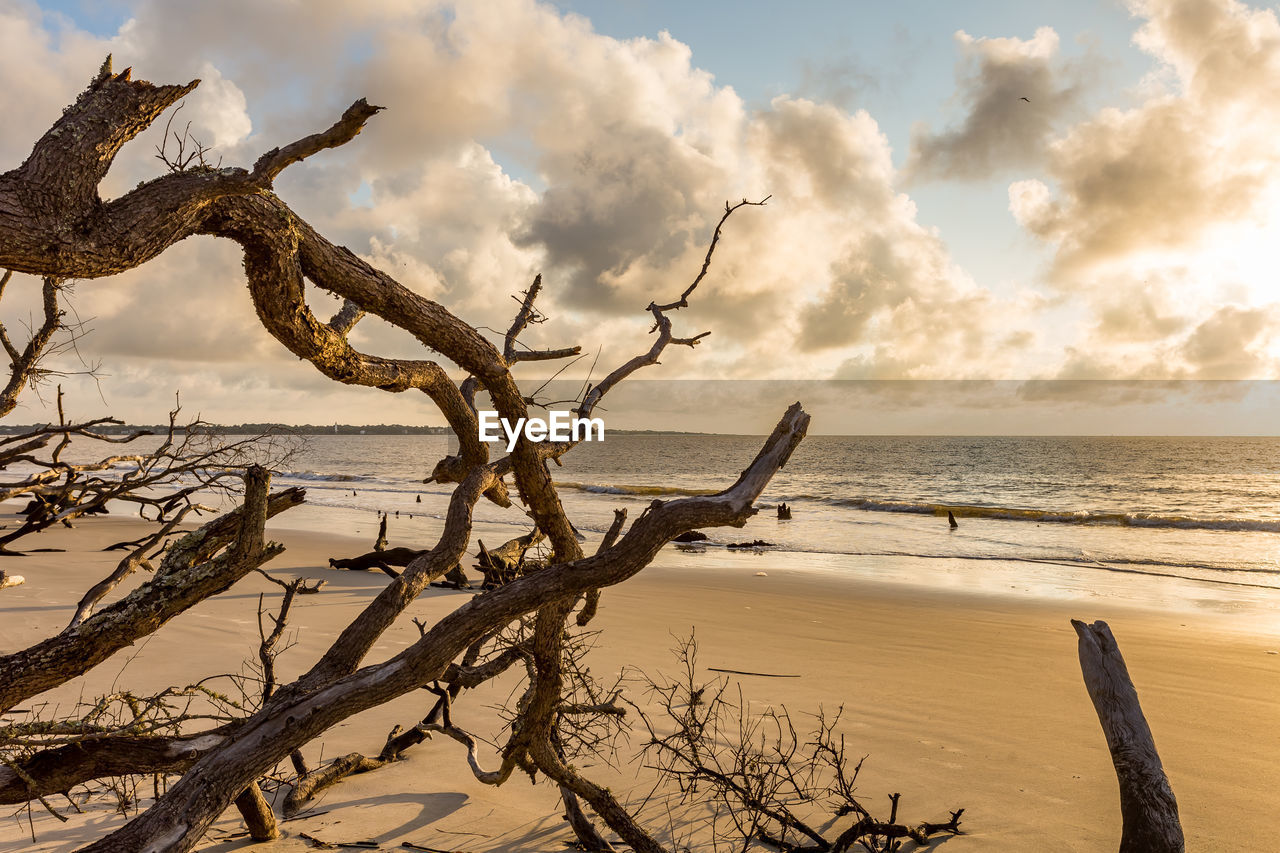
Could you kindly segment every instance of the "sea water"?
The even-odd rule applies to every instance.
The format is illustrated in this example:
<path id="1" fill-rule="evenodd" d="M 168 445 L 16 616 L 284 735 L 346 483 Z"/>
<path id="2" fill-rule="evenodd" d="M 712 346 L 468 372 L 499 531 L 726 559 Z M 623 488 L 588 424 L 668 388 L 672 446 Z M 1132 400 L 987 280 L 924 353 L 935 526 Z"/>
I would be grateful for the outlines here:
<path id="1" fill-rule="evenodd" d="M 1280 439 L 1266 437 L 1023 437 L 809 436 L 758 500 L 759 512 L 742 528 L 706 529 L 706 544 L 666 547 L 657 562 L 754 572 L 781 565 L 792 571 L 832 572 L 940 588 L 1039 595 L 1109 596 L 1151 606 L 1274 612 L 1280 599 Z M 390 514 L 391 545 L 430 546 L 441 528 L 452 486 L 422 482 L 449 447 L 446 437 L 405 435 L 309 435 L 273 484 L 307 488 L 307 504 L 274 519 L 274 526 L 350 534 L 372 543 L 380 513 Z M 760 436 L 610 434 L 604 442 L 578 445 L 551 471 L 567 513 L 593 547 L 620 507 L 635 519 L 650 502 L 715 492 L 732 484 L 761 448 Z M 476 510 L 476 535 L 491 546 L 528 531 L 531 522 L 519 505 L 504 509 L 483 500 Z M 731 551 L 728 544 L 757 540 L 773 544 L 760 550 Z M 792 519 L 779 521 L 774 508 L 785 501 L 792 509 Z M 946 520 L 950 510 L 960 523 L 953 531 Z"/>

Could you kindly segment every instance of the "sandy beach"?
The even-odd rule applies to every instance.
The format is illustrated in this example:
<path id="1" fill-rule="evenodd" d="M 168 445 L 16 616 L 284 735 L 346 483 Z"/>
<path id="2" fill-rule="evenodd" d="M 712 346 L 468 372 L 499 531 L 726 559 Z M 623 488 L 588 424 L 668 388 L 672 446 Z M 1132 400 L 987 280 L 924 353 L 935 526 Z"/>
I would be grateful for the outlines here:
<path id="1" fill-rule="evenodd" d="M 874 579 L 868 574 L 802 571 L 768 555 L 707 554 L 692 560 L 671 552 L 632 581 L 606 591 L 596 625 L 603 633 L 588 663 L 604 682 L 625 666 L 674 673 L 673 637 L 696 632 L 701 676 L 711 667 L 799 677 L 734 676 L 753 709 L 784 704 L 801 723 L 807 711 L 844 705 L 842 729 L 853 753 L 868 755 L 858 788 L 878 808 L 899 791 L 906 821 L 940 820 L 964 806 L 963 835 L 942 843 L 946 851 L 1107 850 L 1118 844 L 1120 825 L 1115 778 L 1097 721 L 1081 680 L 1070 617 L 1108 620 L 1121 644 L 1180 805 L 1189 850 L 1237 849 L 1241 831 L 1274 805 L 1280 781 L 1279 635 L 1265 618 L 1242 619 L 1228 612 L 1134 608 L 1117 595 L 970 592 Z M 312 849 L 302 833 L 333 843 L 372 840 L 387 850 L 407 842 L 446 850 L 553 851 L 568 837 L 553 788 L 518 775 L 496 790 L 473 780 L 460 745 L 438 737 L 415 748 L 398 764 L 348 779 L 322 794 L 302 817 L 283 823 L 284 839 L 253 847 L 266 853 Z M 253 574 L 229 591 L 183 614 L 148 639 L 85 676 L 23 706 L 67 709 L 77 701 L 116 688 L 141 692 L 236 668 L 257 649 L 255 617 L 259 594 L 275 595 L 276 587 Z M 11 560 L 4 568 L 27 577 L 23 586 L 3 591 L 0 649 L 19 649 L 62 628 L 82 590 L 109 571 L 119 556 L 95 550 L 134 531 L 136 522 L 91 518 L 72 531 L 49 531 L 38 544 L 69 549 Z M 299 598 L 291 622 L 295 645 L 279 659 L 286 679 L 308 665 L 361 605 L 387 581 L 381 574 L 329 570 L 326 558 L 364 552 L 367 540 L 281 529 L 270 532 L 289 549 L 268 566 L 274 576 L 325 578 L 321 594 Z M 37 809 L 7 807 L 0 829 L 0 851 L 68 851 L 123 822 L 107 803 L 92 803 L 64 824 Z M 425 695 L 406 697 L 340 724 L 304 750 L 312 762 L 353 750 L 376 754 L 391 727 L 418 721 L 429 706 Z M 410 618 L 435 619 L 469 594 L 434 589 L 420 598 L 374 649 L 371 660 L 388 657 L 418 636 Z M 511 684 L 504 682 L 468 694 L 456 705 L 455 722 L 480 734 L 497 731 L 492 706 L 505 700 Z M 227 851 L 250 847 L 234 810 L 222 818 L 201 849 Z M 586 768 L 615 790 L 648 790 L 631 766 L 617 772 L 599 766 Z"/>

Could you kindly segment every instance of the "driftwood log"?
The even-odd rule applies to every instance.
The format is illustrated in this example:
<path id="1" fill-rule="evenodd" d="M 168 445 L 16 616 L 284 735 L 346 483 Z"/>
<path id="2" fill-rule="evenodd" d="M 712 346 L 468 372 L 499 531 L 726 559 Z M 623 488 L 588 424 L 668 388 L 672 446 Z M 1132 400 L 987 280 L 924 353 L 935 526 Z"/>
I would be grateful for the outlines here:
<path id="1" fill-rule="evenodd" d="M 379 529 L 373 551 L 351 558 L 329 558 L 330 568 L 360 571 L 377 569 L 393 578 L 399 577 L 401 572 L 396 569 L 407 567 L 416 559 L 428 553 L 427 549 L 415 549 L 404 547 L 387 548 L 387 538 L 388 516 L 384 513 L 380 521 Z M 468 589 L 472 586 L 460 564 L 445 572 L 444 581 L 435 585 L 456 589 Z"/>
<path id="2" fill-rule="evenodd" d="M 1109 748 L 1118 780 L 1123 826 L 1119 853 L 1184 853 L 1184 841 L 1176 800 L 1156 749 L 1152 733 L 1140 705 L 1136 690 L 1109 626 L 1100 620 L 1091 624 L 1071 620 L 1079 638 L 1079 658 L 1085 684 L 1098 716 Z"/>
<path id="3" fill-rule="evenodd" d="M 416 558 L 422 555 L 427 551 L 401 547 L 373 551 L 351 558 L 329 558 L 329 566 L 332 568 L 363 571 L 378 569 L 392 577 L 398 577 L 400 573 L 391 567 L 405 567 Z"/>
<path id="4" fill-rule="evenodd" d="M 487 549 L 482 540 L 477 540 L 478 548 L 477 562 L 474 567 L 484 575 L 483 589 L 491 589 L 508 583 L 523 573 L 526 552 L 546 537 L 536 527 L 529 534 L 509 540 L 499 547 L 492 549 Z"/>

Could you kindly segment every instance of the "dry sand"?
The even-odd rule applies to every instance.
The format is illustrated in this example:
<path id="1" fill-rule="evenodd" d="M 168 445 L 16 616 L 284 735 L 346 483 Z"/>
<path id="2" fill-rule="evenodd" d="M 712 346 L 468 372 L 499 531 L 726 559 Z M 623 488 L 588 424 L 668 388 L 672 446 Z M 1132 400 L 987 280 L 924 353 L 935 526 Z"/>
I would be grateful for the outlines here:
<path id="1" fill-rule="evenodd" d="M 1069 617 L 1109 620 L 1129 664 L 1180 805 L 1189 850 L 1209 851 L 1267 847 L 1255 834 L 1280 801 L 1280 659 L 1280 639 L 1265 624 L 1187 610 L 1155 611 L 1083 594 L 1048 600 L 1017 591 L 992 596 L 870 580 L 861 574 L 789 570 L 785 560 L 732 554 L 664 559 L 630 582 L 605 592 L 597 627 L 604 630 L 590 665 L 602 680 L 626 665 L 673 672 L 672 637 L 696 629 L 701 666 L 798 675 L 794 678 L 735 677 L 755 709 L 784 703 L 793 713 L 844 705 L 843 730 L 854 753 L 869 755 L 858 785 L 868 803 L 882 806 L 890 792 L 901 792 L 905 820 L 938 820 L 963 805 L 965 835 L 942 843 L 944 851 L 1106 851 L 1117 847 L 1120 830 L 1116 786 L 1103 738 L 1081 681 Z M 551 787 L 518 776 L 498 790 L 474 782 L 458 744 L 438 737 L 410 751 L 405 762 L 344 781 L 317 799 L 312 815 L 283 824 L 285 839 L 251 848 L 266 853 L 310 849 L 300 832 L 335 843 L 372 839 L 391 850 L 405 841 L 446 850 L 556 851 L 568 836 Z M 257 595 L 276 588 L 255 574 L 82 678 L 22 707 L 46 704 L 63 708 L 115 686 L 141 692 L 236 667 L 255 651 Z M 26 576 L 26 585 L 0 592 L 0 652 L 23 647 L 65 626 L 80 593 L 119 558 L 93 549 L 131 534 L 132 522 L 93 518 L 74 531 L 49 532 L 36 544 L 74 549 L 6 561 L 4 569 Z M 381 574 L 329 571 L 326 558 L 364 552 L 368 542 L 331 535 L 274 530 L 289 549 L 269 567 L 278 576 L 308 575 L 329 581 L 321 594 L 299 598 L 293 618 L 296 643 L 279 662 L 286 677 L 308 665 L 353 613 L 387 581 Z M 124 820 L 101 804 L 63 824 L 35 809 L 33 843 L 26 809 L 8 808 L 0 825 L 0 851 L 67 851 L 117 826 Z M 428 697 L 410 695 L 341 724 L 305 750 L 311 762 L 353 750 L 376 753 L 393 724 L 412 724 L 426 712 Z M 377 645 L 370 659 L 385 659 L 417 637 L 409 617 L 430 618 L 461 603 L 467 593 L 431 591 Z M 459 701 L 454 721 L 478 733 L 494 732 L 493 705 L 506 699 L 509 684 L 479 690 Z M 202 849 L 224 852 L 249 848 L 234 810 L 220 821 Z M 616 792 L 636 783 L 595 766 Z"/>

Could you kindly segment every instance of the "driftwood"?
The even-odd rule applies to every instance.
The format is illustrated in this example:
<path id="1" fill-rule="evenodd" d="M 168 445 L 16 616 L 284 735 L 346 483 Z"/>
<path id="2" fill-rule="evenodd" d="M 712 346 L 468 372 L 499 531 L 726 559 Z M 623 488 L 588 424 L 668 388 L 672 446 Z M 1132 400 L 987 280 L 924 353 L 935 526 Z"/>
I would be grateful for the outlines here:
<path id="1" fill-rule="evenodd" d="M 820 707 L 812 716 L 813 728 L 808 734 L 799 732 L 786 708 L 749 708 L 740 693 L 732 700 L 730 680 L 720 676 L 708 683 L 697 676 L 697 642 L 690 636 L 676 648 L 682 669 L 677 679 L 641 677 L 647 689 L 646 708 L 630 702 L 648 738 L 642 751 L 643 761 L 679 790 L 681 804 L 699 803 L 710 812 L 705 824 L 711 835 L 705 849 L 755 849 L 759 843 L 789 853 L 844 853 L 851 850 L 898 851 L 901 839 L 911 839 L 919 848 L 928 847 L 934 835 L 959 835 L 963 808 L 952 811 L 948 821 L 910 824 L 899 819 L 900 794 L 891 794 L 888 819 L 877 819 L 858 790 L 858 777 L 864 761 L 847 752 L 845 739 L 838 730 L 842 709 L 831 715 Z"/>
<path id="2" fill-rule="evenodd" d="M 332 568 L 363 571 L 378 569 L 392 577 L 398 577 L 400 573 L 391 567 L 405 567 L 414 559 L 426 553 L 427 551 L 401 547 L 377 550 L 351 558 L 329 558 L 329 566 Z"/>
<path id="3" fill-rule="evenodd" d="M 188 511 L 213 511 L 196 500 L 204 494 L 233 495 L 248 464 L 278 465 L 292 453 L 289 441 L 271 432 L 240 439 L 226 438 L 200 420 L 179 424 L 180 406 L 170 411 L 168 427 L 158 447 L 148 452 L 105 455 L 92 462 L 73 464 L 61 458 L 74 437 L 100 444 L 123 445 L 153 433 L 142 429 L 118 437 L 101 432 L 98 427 L 121 423 L 110 417 L 74 424 L 65 415 L 63 393 L 59 386 L 57 398 L 58 423 L 40 426 L 21 434 L 0 439 L 0 471 L 19 461 L 40 469 L 21 478 L 0 484 L 0 500 L 28 497 L 28 502 L 18 514 L 24 519 L 16 528 L 0 533 L 0 554 L 20 557 L 22 552 L 10 548 L 12 542 L 60 523 L 69 528 L 74 520 L 87 515 L 106 514 L 110 503 L 132 504 L 143 519 L 163 524 Z M 57 440 L 47 456 L 38 452 Z M 119 547 L 137 546 L 138 542 L 118 543 Z"/>
<path id="4" fill-rule="evenodd" d="M 258 842 L 272 840 L 280 836 L 274 812 L 255 781 L 235 799 L 235 804 L 244 819 L 252 840 Z"/>
<path id="5" fill-rule="evenodd" d="M 80 624 L 25 650 L 0 657 L 0 711 L 7 710 L 26 699 L 85 672 L 142 637 L 148 636 L 174 617 L 208 597 L 224 591 L 249 572 L 284 551 L 282 546 L 264 541 L 263 527 L 272 507 L 278 512 L 303 502 L 304 490 L 294 488 L 268 496 L 269 475 L 263 468 L 251 467 L 246 474 L 245 504 L 183 537 L 168 550 L 152 579 L 121 600 L 87 618 Z"/>
<path id="6" fill-rule="evenodd" d="M 428 553 L 427 549 L 413 549 L 405 547 L 387 548 L 387 534 L 388 516 L 383 513 L 373 551 L 351 558 L 329 558 L 330 568 L 363 571 L 377 569 L 393 578 L 399 577 L 401 573 L 392 567 L 403 568 L 409 566 L 414 560 Z M 459 564 L 445 573 L 445 581 L 434 585 L 457 589 L 469 589 L 472 585 Z"/>
<path id="7" fill-rule="evenodd" d="M 530 403 L 512 374 L 517 362 L 573 356 L 579 347 L 535 351 L 515 340 L 523 328 L 544 319 L 533 306 L 541 281 L 524 293 L 519 312 L 500 347 L 475 327 L 319 234 L 273 191 L 275 179 L 291 165 L 352 140 L 380 109 L 359 99 L 330 127 L 267 151 L 251 167 L 216 167 L 166 160 L 170 171 L 104 202 L 98 188 L 120 149 L 199 84 L 155 85 L 114 71 L 108 58 L 82 94 L 34 145 L 29 158 L 0 177 L 0 269 L 57 279 L 93 280 L 139 267 L 191 235 L 210 235 L 240 245 L 252 307 L 265 330 L 287 350 L 335 381 L 391 393 L 422 392 L 437 407 L 459 441 L 457 454 L 439 468 L 438 482 L 456 483 L 438 541 L 374 596 L 300 677 L 280 687 L 231 731 L 213 738 L 183 776 L 127 824 L 84 848 L 85 853 L 194 849 L 214 821 L 257 781 L 325 731 L 354 715 L 430 684 L 469 675 L 456 659 L 516 622 L 533 626 L 524 654 L 496 661 L 523 661 L 530 681 L 503 749 L 499 777 L 530 767 L 569 791 L 637 853 L 661 853 L 665 847 L 611 793 L 562 759 L 554 745 L 574 676 L 563 671 L 566 618 L 574 602 L 589 591 L 622 582 L 642 570 L 673 537 L 691 529 L 743 525 L 757 512 L 755 502 L 807 432 L 809 417 L 798 403 L 790 407 L 739 478 L 721 492 L 651 503 L 614 545 L 590 558 L 584 555 L 547 467 L 574 448 L 574 442 L 518 440 L 509 454 L 495 460 L 478 437 L 476 395 L 482 389 L 499 415 L 512 423 L 528 415 Z M 0 660 L 0 708 L 67 681 L 206 597 L 221 591 L 271 553 L 257 523 L 246 525 L 226 554 L 159 567 L 154 580 L 59 637 Z M 458 564 L 472 542 L 472 512 L 482 497 L 508 504 L 506 478 L 511 478 L 528 513 L 549 541 L 548 565 L 469 601 L 423 630 L 421 638 L 385 660 L 366 661 L 386 632 L 431 582 Z M 584 389 L 575 411 L 588 419 L 611 389 L 641 369 L 658 363 L 671 346 L 695 346 L 708 332 L 677 338 L 673 318 L 706 276 L 727 218 L 743 206 L 766 203 L 745 201 L 725 206 L 697 275 L 673 301 L 647 305 L 648 347 Z M 404 359 L 360 352 L 347 336 L 367 312 L 419 340 L 424 358 Z M 342 300 L 342 309 L 326 323 L 308 305 L 310 286 Z M 488 658 L 471 668 L 490 673 Z"/>
<path id="8" fill-rule="evenodd" d="M 777 518 L 780 520 L 788 520 L 792 519 L 792 510 L 786 503 L 782 503 L 777 508 Z"/>
<path id="9" fill-rule="evenodd" d="M 627 517 L 627 509 L 614 509 L 614 519 L 598 547 L 596 553 L 602 553 L 614 545 L 620 534 Z M 581 627 L 586 626 L 595 616 L 598 610 L 601 592 L 598 588 L 587 592 L 583 599 L 583 605 L 576 618 L 577 625 Z"/>
<path id="10" fill-rule="evenodd" d="M 749 542 L 729 543 L 726 547 L 730 549 L 755 549 L 767 547 L 774 547 L 775 543 L 768 542 L 763 540 L 754 540 Z"/>
<path id="11" fill-rule="evenodd" d="M 1102 727 L 1112 758 L 1119 784 L 1123 828 L 1119 853 L 1183 853 L 1184 841 L 1176 800 L 1157 752 L 1152 733 L 1140 706 L 1136 690 L 1110 628 L 1102 621 L 1087 624 L 1078 620 L 1071 620 L 1079 638 L 1079 657 L 1084 681 Z"/>
<path id="12" fill-rule="evenodd" d="M 492 549 L 487 549 L 482 540 L 477 540 L 479 550 L 476 563 L 474 567 L 484 575 L 483 589 L 491 589 L 508 583 L 521 575 L 524 568 L 524 559 L 527 551 L 546 537 L 536 527 L 529 534 L 509 540 L 499 547 Z"/>
<path id="13" fill-rule="evenodd" d="M 710 537 L 700 531 L 689 531 L 675 537 L 672 541 L 678 543 L 689 543 L 705 541 Z"/>

